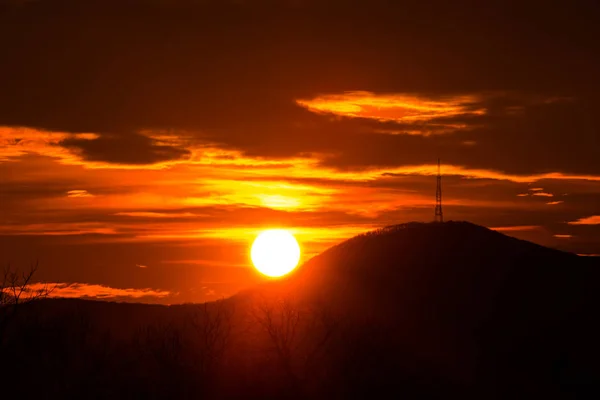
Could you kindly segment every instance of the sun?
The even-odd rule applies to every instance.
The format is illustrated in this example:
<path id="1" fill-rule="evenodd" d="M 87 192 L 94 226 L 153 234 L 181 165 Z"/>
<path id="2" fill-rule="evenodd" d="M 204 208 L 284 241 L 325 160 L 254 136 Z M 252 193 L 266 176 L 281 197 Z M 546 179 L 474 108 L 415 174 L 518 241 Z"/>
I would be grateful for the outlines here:
<path id="1" fill-rule="evenodd" d="M 272 229 L 261 232 L 254 241 L 251 250 L 251 258 L 254 265 L 258 271 L 267 276 L 272 277 L 280 277 L 289 273 L 297 266 L 300 258 L 300 248 L 295 238 L 289 231 L 282 229 Z"/>

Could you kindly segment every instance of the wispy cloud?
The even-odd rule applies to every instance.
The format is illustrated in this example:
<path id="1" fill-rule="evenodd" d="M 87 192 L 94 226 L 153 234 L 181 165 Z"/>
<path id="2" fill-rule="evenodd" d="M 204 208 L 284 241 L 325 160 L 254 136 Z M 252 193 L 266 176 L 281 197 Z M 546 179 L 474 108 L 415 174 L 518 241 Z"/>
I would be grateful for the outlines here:
<path id="1" fill-rule="evenodd" d="M 57 146 L 60 141 L 69 135 L 64 132 L 53 132 L 23 127 L 16 127 L 0 126 L 0 161 L 9 161 L 17 157 L 32 153 L 39 154 L 53 154 L 58 158 L 75 160 L 75 157 L 67 150 Z M 97 135 L 89 134 L 79 134 L 78 137 L 86 138 L 89 137 L 97 137 Z"/>
<path id="2" fill-rule="evenodd" d="M 531 195 L 535 196 L 544 197 L 554 197 L 554 195 L 550 193 L 542 192 L 535 192 Z"/>
<path id="3" fill-rule="evenodd" d="M 519 226 L 515 226 L 493 227 L 489 228 L 500 232 L 521 231 L 529 231 L 539 229 L 541 228 L 541 226 L 535 225 L 517 225 Z"/>
<path id="4" fill-rule="evenodd" d="M 105 223 L 97 222 L 81 223 L 77 222 L 67 223 L 63 222 L 55 223 L 48 222 L 46 223 L 36 223 L 26 224 L 26 223 L 7 225 L 0 225 L 0 234 L 21 235 L 36 235 L 53 236 L 74 235 L 93 234 L 110 235 L 118 233 L 114 226 L 110 226 Z"/>
<path id="5" fill-rule="evenodd" d="M 176 137 L 170 142 L 161 135 L 154 136 L 151 132 L 139 132 L 122 138 L 111 136 L 103 136 L 96 133 L 81 132 L 77 133 L 39 130 L 27 127 L 0 126 L 0 161 L 14 161 L 19 157 L 30 154 L 35 154 L 53 157 L 63 164 L 70 165 L 81 165 L 87 168 L 116 168 L 121 169 L 160 168 L 186 161 L 190 152 Z M 129 148 L 128 152 L 114 151 L 120 148 Z M 117 154 L 116 159 L 113 152 Z"/>
<path id="6" fill-rule="evenodd" d="M 483 179 L 504 180 L 519 183 L 531 183 L 546 180 L 577 180 L 600 181 L 600 175 L 587 175 L 567 174 L 558 172 L 539 174 L 520 175 L 503 173 L 498 171 L 482 169 L 476 169 L 455 165 L 443 165 L 443 175 L 452 175 L 475 179 Z M 437 174 L 437 164 L 427 164 L 425 165 L 396 167 L 398 168 L 379 169 L 379 173 L 389 174 L 406 175 L 414 174 L 417 175 L 433 175 Z"/>
<path id="7" fill-rule="evenodd" d="M 191 155 L 185 159 L 161 160 L 147 164 L 138 164 L 112 163 L 104 161 L 86 160 L 78 151 L 61 148 L 58 144 L 65 136 L 75 137 L 79 140 L 93 140 L 99 136 L 92 133 L 69 134 L 58 132 L 49 132 L 26 128 L 0 127 L 0 161 L 17 161 L 19 157 L 29 154 L 35 154 L 55 158 L 60 164 L 76 166 L 103 171 L 108 175 L 115 169 L 130 171 L 136 175 L 138 185 L 149 180 L 149 174 L 163 175 L 160 181 L 152 180 L 157 183 L 169 183 L 178 191 L 184 190 L 173 185 L 190 184 L 193 176 L 204 176 L 200 182 L 204 185 L 227 186 L 237 182 L 236 193 L 242 187 L 246 192 L 249 186 L 255 185 L 257 191 L 264 191 L 265 183 L 252 182 L 253 178 L 269 176 L 296 178 L 311 178 L 318 176 L 325 180 L 338 181 L 359 181 L 366 182 L 376 180 L 386 175 L 415 175 L 428 176 L 437 174 L 437 164 L 418 164 L 383 167 L 372 167 L 350 170 L 326 166 L 324 162 L 329 158 L 328 154 L 311 153 L 307 155 L 275 159 L 248 155 L 241 151 L 205 144 L 189 144 L 176 134 L 172 134 L 169 141 L 159 132 L 146 132 L 142 134 L 162 145 L 174 143 L 178 146 L 186 146 Z M 559 172 L 552 172 L 540 174 L 510 174 L 500 171 L 446 163 L 443 167 L 443 174 L 475 179 L 503 180 L 521 183 L 533 183 L 544 180 L 577 180 L 600 181 L 600 175 L 570 174 Z M 277 187 L 277 194 L 263 195 L 259 203 L 285 206 L 294 206 L 295 202 L 280 192 L 286 190 L 302 190 L 313 193 L 316 188 L 296 187 Z M 178 181 L 178 175 L 186 177 L 184 181 Z M 532 188 L 536 193 L 542 188 Z M 169 171 L 169 177 L 165 176 L 165 171 Z M 417 110 L 423 107 L 414 106 Z M 273 189 L 273 183 L 268 188 Z M 317 189 L 327 190 L 323 187 Z"/>
<path id="8" fill-rule="evenodd" d="M 133 288 L 115 288 L 103 285 L 83 283 L 36 283 L 28 286 L 27 290 L 35 292 L 47 288 L 51 288 L 50 297 L 67 298 L 82 298 L 105 299 L 112 299 L 127 298 L 138 299 L 146 297 L 164 298 L 173 294 L 173 292 L 148 288 L 139 289 Z"/>
<path id="9" fill-rule="evenodd" d="M 578 219 L 579 220 L 569 222 L 569 224 L 574 225 L 596 225 L 600 224 L 600 215 L 594 215 L 596 216 L 591 216 Z"/>
<path id="10" fill-rule="evenodd" d="M 437 119 L 452 117 L 459 115 L 482 115 L 486 113 L 485 108 L 475 105 L 481 100 L 475 95 L 451 96 L 433 99 L 422 96 L 403 94 L 380 94 L 364 91 L 355 91 L 338 94 L 332 94 L 322 95 L 312 99 L 303 99 L 297 100 L 298 104 L 314 112 L 353 118 L 367 118 L 384 122 L 389 121 L 405 123 L 420 123 Z M 431 124 L 428 129 L 393 129 L 389 130 L 383 129 L 380 133 L 427 135 L 433 133 L 444 133 L 445 131 L 466 128 L 464 124 L 445 122 L 437 122 Z"/>
<path id="11" fill-rule="evenodd" d="M 552 202 L 548 202 L 545 204 L 550 205 L 556 205 L 564 203 L 564 201 L 550 201 Z"/>
<path id="12" fill-rule="evenodd" d="M 542 188 L 530 188 L 528 193 L 520 193 L 516 195 L 519 197 L 526 197 L 530 196 L 543 197 L 554 197 L 554 194 L 548 192 L 544 192 Z M 551 205 L 555 205 L 563 203 L 563 201 L 552 201 L 545 203 Z"/>
<path id="13" fill-rule="evenodd" d="M 179 212 L 181 213 L 175 212 L 171 213 L 163 212 L 138 211 L 133 212 L 120 212 L 113 214 L 117 216 L 122 216 L 144 218 L 191 218 L 201 216 L 197 214 L 188 212 Z"/>
<path id="14" fill-rule="evenodd" d="M 566 234 L 554 234 L 553 237 L 560 238 L 572 238 L 573 236 L 574 235 Z"/>
<path id="15" fill-rule="evenodd" d="M 67 192 L 67 197 L 77 198 L 86 197 L 95 197 L 87 191 L 85 190 L 71 190 Z"/>

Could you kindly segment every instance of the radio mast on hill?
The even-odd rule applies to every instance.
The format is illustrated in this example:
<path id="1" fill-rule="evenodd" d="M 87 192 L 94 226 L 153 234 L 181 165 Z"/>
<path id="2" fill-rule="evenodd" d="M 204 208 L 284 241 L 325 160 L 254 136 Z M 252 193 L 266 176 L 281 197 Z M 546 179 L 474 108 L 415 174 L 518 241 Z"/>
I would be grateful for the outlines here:
<path id="1" fill-rule="evenodd" d="M 437 185 L 436 194 L 435 217 L 435 222 L 443 222 L 442 199 L 441 177 L 441 173 L 440 160 L 438 157 L 438 164 Z"/>

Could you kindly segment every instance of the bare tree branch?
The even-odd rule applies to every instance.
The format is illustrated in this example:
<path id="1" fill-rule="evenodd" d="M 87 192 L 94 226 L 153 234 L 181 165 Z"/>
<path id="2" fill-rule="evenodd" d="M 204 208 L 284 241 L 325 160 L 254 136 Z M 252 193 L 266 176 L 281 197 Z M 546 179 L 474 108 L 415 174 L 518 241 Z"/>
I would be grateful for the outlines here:
<path id="1" fill-rule="evenodd" d="M 232 327 L 233 308 L 224 300 L 220 300 L 212 303 L 207 303 L 197 306 L 190 321 L 191 325 L 195 331 L 200 343 L 198 351 L 198 358 L 201 368 L 204 373 L 211 372 L 222 358 L 230 342 Z"/>
<path id="2" fill-rule="evenodd" d="M 48 297 L 54 289 L 45 284 L 41 284 L 41 286 L 35 289 L 32 288 L 32 280 L 39 267 L 38 262 L 32 264 L 29 270 L 20 272 L 9 265 L 5 265 L 2 275 L 2 280 L 0 283 L 0 348 L 3 344 L 6 333 L 9 323 L 15 316 L 20 305 Z"/>

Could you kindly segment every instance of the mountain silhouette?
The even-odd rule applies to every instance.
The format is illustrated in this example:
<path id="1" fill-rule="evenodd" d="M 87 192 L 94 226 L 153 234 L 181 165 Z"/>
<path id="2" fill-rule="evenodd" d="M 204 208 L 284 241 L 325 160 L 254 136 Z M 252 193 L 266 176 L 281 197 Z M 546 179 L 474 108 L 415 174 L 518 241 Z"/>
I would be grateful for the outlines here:
<path id="1" fill-rule="evenodd" d="M 600 354 L 598 325 L 600 262 L 594 257 L 582 257 L 513 238 L 471 223 L 450 221 L 443 223 L 410 223 L 391 226 L 351 238 L 310 259 L 286 278 L 269 281 L 224 300 L 203 305 L 166 306 L 51 299 L 28 304 L 10 342 L 4 343 L 4 356 L 12 368 L 7 378 L 17 382 L 39 372 L 40 393 L 49 396 L 79 394 L 83 388 L 94 387 L 95 398 L 141 397 L 168 398 L 326 398 L 371 397 L 379 393 L 412 399 L 449 397 L 498 399 L 511 398 L 585 398 L 600 393 Z"/>
<path id="2" fill-rule="evenodd" d="M 437 373 L 470 387 L 480 387 L 488 397 L 501 394 L 555 395 L 587 392 L 600 385 L 600 370 L 596 362 L 600 354 L 597 339 L 600 333 L 596 319 L 600 298 L 599 292 L 600 262 L 594 258 L 582 257 L 514 238 L 472 223 L 451 221 L 444 223 L 410 223 L 391 226 L 357 236 L 331 248 L 308 261 L 287 279 L 267 284 L 259 290 L 294 294 L 306 301 L 327 301 L 336 309 L 363 324 L 379 326 L 385 331 L 383 353 L 402 354 L 410 360 L 432 365 Z"/>

